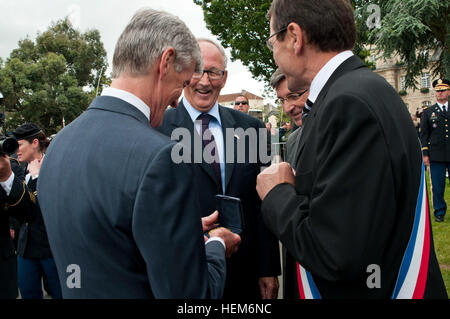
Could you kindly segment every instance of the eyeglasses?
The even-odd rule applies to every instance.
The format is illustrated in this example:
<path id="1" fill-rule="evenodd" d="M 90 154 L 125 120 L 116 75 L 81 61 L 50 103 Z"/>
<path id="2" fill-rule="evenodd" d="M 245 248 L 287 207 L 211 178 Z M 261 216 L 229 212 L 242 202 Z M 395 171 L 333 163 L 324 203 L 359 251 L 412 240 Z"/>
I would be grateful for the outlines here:
<path id="1" fill-rule="evenodd" d="M 296 101 L 304 94 L 309 90 L 307 89 L 299 93 L 293 93 L 288 95 L 284 98 L 279 98 L 275 101 L 278 103 L 281 105 L 282 105 L 287 102 L 291 102 Z"/>
<path id="2" fill-rule="evenodd" d="M 273 37 L 287 30 L 287 27 L 286 27 L 272 34 L 265 40 L 266 44 L 266 45 L 270 51 L 273 51 L 273 45 L 271 41 L 269 40 Z"/>
<path id="3" fill-rule="evenodd" d="M 237 105 L 241 105 L 240 104 L 244 105 L 248 105 L 248 102 L 246 101 L 237 101 L 233 104 Z"/>
<path id="4" fill-rule="evenodd" d="M 194 72 L 192 76 L 193 79 L 198 80 L 202 78 L 204 74 L 206 72 L 210 81 L 218 80 L 222 79 L 225 73 L 225 71 L 216 69 L 212 69 L 210 70 L 204 70 L 201 72 Z"/>

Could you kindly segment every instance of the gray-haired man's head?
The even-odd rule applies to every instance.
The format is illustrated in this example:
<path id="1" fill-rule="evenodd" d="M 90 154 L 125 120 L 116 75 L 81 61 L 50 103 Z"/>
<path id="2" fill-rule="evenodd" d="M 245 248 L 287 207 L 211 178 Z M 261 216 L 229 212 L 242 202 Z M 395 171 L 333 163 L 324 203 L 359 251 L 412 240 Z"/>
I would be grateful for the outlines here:
<path id="1" fill-rule="evenodd" d="M 148 73 L 150 68 L 161 56 L 164 51 L 170 47 L 174 48 L 176 56 L 175 63 L 176 71 L 180 72 L 186 67 L 195 61 L 196 67 L 196 72 L 202 70 L 203 63 L 199 46 L 196 39 L 187 27 L 184 22 L 174 15 L 161 11 L 146 8 L 138 11 L 133 17 L 121 35 L 116 45 L 113 60 L 113 68 L 112 77 L 117 78 L 122 75 L 133 76 L 144 75 Z"/>

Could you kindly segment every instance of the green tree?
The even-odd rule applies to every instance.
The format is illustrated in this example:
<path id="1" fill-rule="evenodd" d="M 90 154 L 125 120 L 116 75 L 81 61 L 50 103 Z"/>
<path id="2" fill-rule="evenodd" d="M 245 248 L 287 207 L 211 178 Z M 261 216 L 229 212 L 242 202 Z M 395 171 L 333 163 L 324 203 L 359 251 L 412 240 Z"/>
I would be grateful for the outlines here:
<path id="1" fill-rule="evenodd" d="M 431 65 L 434 77 L 450 77 L 450 1 L 436 0 L 354 0 L 356 8 L 355 16 L 362 30 L 367 36 L 366 43 L 374 45 L 384 57 L 391 57 L 397 53 L 406 68 L 406 87 L 416 87 L 416 79 L 424 69 Z M 373 4 L 379 5 L 381 17 L 380 24 L 374 28 L 371 16 L 374 12 Z M 368 6 L 372 5 L 372 9 Z"/>
<path id="2" fill-rule="evenodd" d="M 5 106 L 8 113 L 6 122 L 7 130 L 11 130 L 25 122 L 35 122 L 49 134 L 56 133 L 64 124 L 68 124 L 84 111 L 94 97 L 97 83 L 105 84 L 111 81 L 104 74 L 108 64 L 105 50 L 101 41 L 99 30 L 90 30 L 85 33 L 81 33 L 73 28 L 69 20 L 66 18 L 53 24 L 47 31 L 37 35 L 36 40 L 26 39 L 19 41 L 18 48 L 13 50 L 4 64 L 0 63 L 0 90 L 3 94 Z"/>
<path id="3" fill-rule="evenodd" d="M 217 0 L 194 0 L 194 3 L 202 7 L 204 14 L 204 19 L 208 28 L 220 41 L 225 48 L 231 48 L 231 60 L 240 60 L 244 65 L 248 67 L 253 76 L 258 80 L 264 80 L 268 82 L 276 67 L 272 57 L 272 53 L 265 47 L 265 40 L 269 35 L 269 24 L 267 20 L 266 15 L 272 0 L 229 0 L 225 1 Z"/>
<path id="4" fill-rule="evenodd" d="M 377 46 L 388 56 L 398 53 L 407 66 L 407 86 L 414 86 L 414 79 L 429 62 L 435 64 L 434 74 L 449 75 L 449 11 L 450 1 L 436 0 L 352 0 L 358 32 L 355 53 L 363 59 L 370 68 L 374 64 L 366 60 L 370 53 L 366 45 L 373 44 Z M 241 60 L 257 80 L 264 80 L 267 84 L 275 68 L 271 52 L 266 48 L 264 40 L 269 36 L 269 25 L 266 15 L 272 0 L 192 0 L 202 8 L 207 27 L 221 42 L 224 47 L 231 47 L 231 60 Z M 370 10 L 369 5 L 379 5 L 381 27 L 372 27 L 371 21 L 374 10 Z M 434 62 L 430 55 L 432 49 L 439 58 Z"/>

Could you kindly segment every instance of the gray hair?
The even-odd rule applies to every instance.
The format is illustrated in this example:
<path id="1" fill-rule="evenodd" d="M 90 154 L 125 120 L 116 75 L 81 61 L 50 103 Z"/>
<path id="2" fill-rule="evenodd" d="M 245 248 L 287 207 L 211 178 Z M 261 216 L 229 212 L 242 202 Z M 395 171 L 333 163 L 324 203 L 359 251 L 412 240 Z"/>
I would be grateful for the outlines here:
<path id="1" fill-rule="evenodd" d="M 158 11 L 148 8 L 144 8 L 137 11 L 119 38 L 114 51 L 112 77 L 116 78 L 123 74 L 134 76 L 148 74 L 150 68 L 161 56 L 166 48 L 173 47 L 175 51 L 175 70 L 180 73 L 185 67 L 189 66 L 192 62 L 196 63 L 195 72 L 203 70 L 203 61 L 198 43 L 193 35 L 184 22 L 177 17 L 164 11 Z"/>
<path id="2" fill-rule="evenodd" d="M 223 57 L 223 64 L 225 71 L 227 67 L 227 58 L 225 50 L 221 44 L 213 40 L 206 38 L 199 38 L 196 40 L 200 43 L 201 42 L 207 42 L 212 44 L 217 47 Z"/>
<path id="3" fill-rule="evenodd" d="M 274 89 L 277 89 L 281 83 L 282 81 L 286 79 L 285 75 L 282 73 L 280 69 L 277 69 L 272 75 L 271 77 L 270 84 Z"/>

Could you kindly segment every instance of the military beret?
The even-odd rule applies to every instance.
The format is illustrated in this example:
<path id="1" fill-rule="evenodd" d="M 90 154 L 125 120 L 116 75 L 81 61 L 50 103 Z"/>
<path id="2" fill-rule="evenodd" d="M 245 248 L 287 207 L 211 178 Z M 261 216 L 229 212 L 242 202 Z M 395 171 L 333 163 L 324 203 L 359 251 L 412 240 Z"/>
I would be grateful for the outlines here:
<path id="1" fill-rule="evenodd" d="M 437 91 L 444 91 L 450 89 L 450 81 L 446 79 L 438 79 L 433 82 L 433 88 Z"/>
<path id="2" fill-rule="evenodd" d="M 42 131 L 36 124 L 32 123 L 25 123 L 17 128 L 13 133 L 14 137 L 18 140 L 24 139 L 35 136 L 36 135 L 42 132 Z"/>

